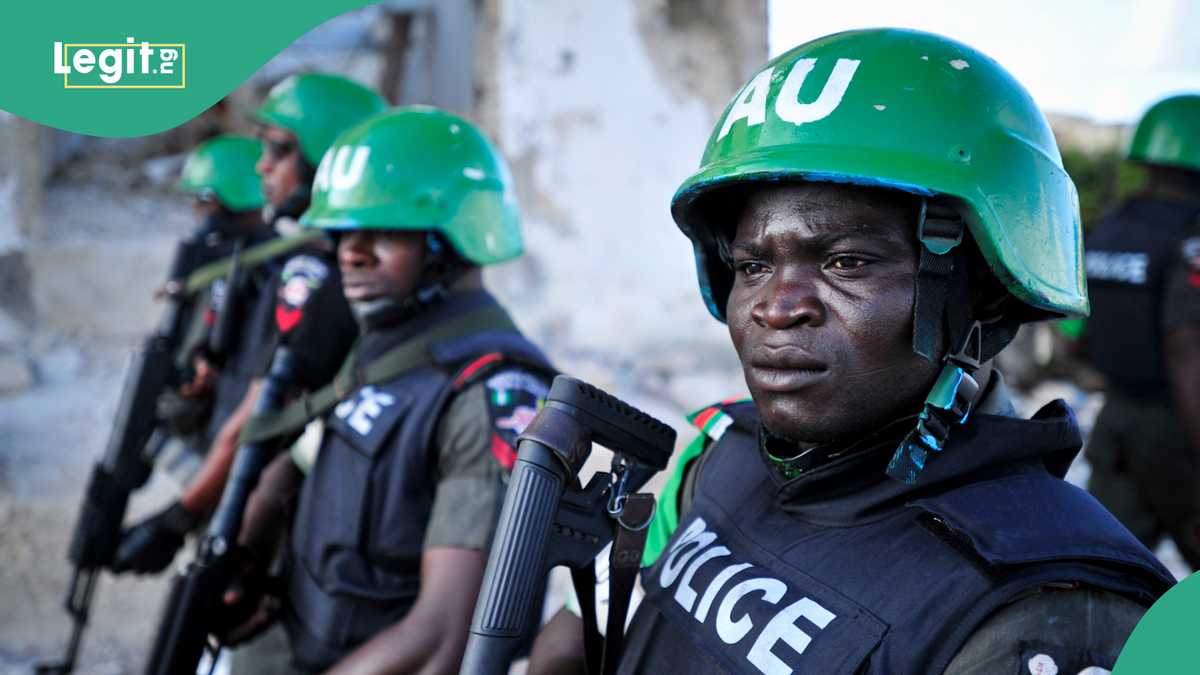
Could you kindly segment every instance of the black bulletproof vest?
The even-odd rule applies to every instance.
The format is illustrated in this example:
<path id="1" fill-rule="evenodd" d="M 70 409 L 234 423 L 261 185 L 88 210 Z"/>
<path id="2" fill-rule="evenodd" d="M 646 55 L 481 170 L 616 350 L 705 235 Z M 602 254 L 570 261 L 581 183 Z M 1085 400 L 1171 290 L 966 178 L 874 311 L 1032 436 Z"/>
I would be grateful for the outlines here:
<path id="1" fill-rule="evenodd" d="M 305 481 L 293 530 L 288 578 L 288 606 L 284 615 L 296 666 L 312 672 L 326 669 L 369 638 L 401 619 L 410 609 L 419 592 L 421 551 L 436 489 L 433 438 L 442 413 L 454 392 L 465 385 L 460 369 L 489 354 L 500 353 L 505 359 L 489 362 L 488 373 L 504 362 L 549 374 L 553 371 L 539 349 L 514 330 L 478 332 L 433 345 L 431 362 L 381 385 L 365 386 L 352 392 L 325 418 L 326 432 L 315 464 Z M 451 299 L 438 308 L 436 319 L 444 321 L 493 301 L 485 292 Z M 391 348 L 404 341 L 399 338 L 379 348 Z M 472 371 L 469 381 L 476 381 L 485 373 Z"/>
<path id="2" fill-rule="evenodd" d="M 1087 237 L 1085 262 L 1092 313 L 1088 321 L 1088 347 L 1094 364 L 1112 386 L 1128 395 L 1165 397 L 1167 384 L 1162 349 L 1162 332 L 1164 285 L 1172 264 L 1179 261 L 1179 245 L 1195 228 L 1200 218 L 1200 205 L 1136 199 L 1127 202 L 1097 223 Z"/>
<path id="3" fill-rule="evenodd" d="M 1172 584 L 1170 576 L 1145 549 L 1091 497 L 1033 463 L 1015 463 L 983 480 L 953 480 L 954 489 L 917 492 L 848 520 L 833 516 L 838 502 L 854 501 L 857 491 L 833 499 L 830 508 L 799 515 L 779 503 L 780 490 L 760 456 L 756 436 L 757 418 L 752 405 L 741 404 L 731 411 L 739 421 L 709 449 L 693 502 L 659 560 L 641 574 L 646 594 L 630 629 L 620 673 L 819 673 L 826 675 L 869 673 L 893 675 L 941 673 L 968 636 L 994 610 L 1023 591 L 1052 582 L 1080 582 L 1134 596 L 1148 604 Z M 1063 436 L 1054 425 L 1073 425 L 1068 412 L 1065 419 L 1022 420 L 981 415 L 943 452 L 972 452 L 981 443 L 1014 443 Z M 879 485 L 882 491 L 911 489 L 897 483 Z"/>
<path id="4" fill-rule="evenodd" d="M 242 401 L 252 379 L 259 375 L 263 359 L 262 349 L 270 343 L 274 329 L 275 285 L 271 279 L 279 274 L 279 264 L 267 264 L 250 271 L 236 289 L 224 289 L 220 293 L 238 293 L 235 304 L 237 315 L 234 321 L 236 339 L 229 352 L 221 356 L 220 372 L 216 382 L 213 411 L 209 426 L 209 438 L 214 438 L 225 422 Z M 213 285 L 225 285 L 225 278 L 213 281 Z M 216 307 L 214 311 L 221 311 L 222 307 Z"/>

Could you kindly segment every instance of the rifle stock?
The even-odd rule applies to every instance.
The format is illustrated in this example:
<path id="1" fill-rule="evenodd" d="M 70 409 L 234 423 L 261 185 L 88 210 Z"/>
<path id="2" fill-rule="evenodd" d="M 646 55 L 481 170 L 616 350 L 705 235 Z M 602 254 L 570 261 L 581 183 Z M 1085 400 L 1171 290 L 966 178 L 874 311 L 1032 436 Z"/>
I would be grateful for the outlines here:
<path id="1" fill-rule="evenodd" d="M 512 472 L 476 607 L 459 675 L 503 675 L 531 633 L 546 574 L 552 565 L 563 563 L 576 568 L 589 564 L 612 536 L 606 506 L 616 489 L 636 490 L 666 466 L 674 445 L 675 433 L 669 426 L 604 392 L 578 380 L 562 375 L 555 378 L 545 405 L 518 438 L 518 458 Z M 608 474 L 598 474 L 582 491 L 572 487 L 595 441 L 614 450 L 614 464 L 628 473 L 623 483 L 607 483 Z"/>

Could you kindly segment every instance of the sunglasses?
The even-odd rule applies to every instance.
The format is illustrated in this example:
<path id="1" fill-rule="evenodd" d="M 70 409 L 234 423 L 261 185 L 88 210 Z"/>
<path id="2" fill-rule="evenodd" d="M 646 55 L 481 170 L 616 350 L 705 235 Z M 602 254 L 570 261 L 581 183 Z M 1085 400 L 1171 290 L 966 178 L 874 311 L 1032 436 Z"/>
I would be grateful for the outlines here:
<path id="1" fill-rule="evenodd" d="M 283 159 L 297 149 L 297 143 L 291 140 L 281 141 L 265 137 L 261 137 L 265 153 L 270 159 L 275 160 Z"/>

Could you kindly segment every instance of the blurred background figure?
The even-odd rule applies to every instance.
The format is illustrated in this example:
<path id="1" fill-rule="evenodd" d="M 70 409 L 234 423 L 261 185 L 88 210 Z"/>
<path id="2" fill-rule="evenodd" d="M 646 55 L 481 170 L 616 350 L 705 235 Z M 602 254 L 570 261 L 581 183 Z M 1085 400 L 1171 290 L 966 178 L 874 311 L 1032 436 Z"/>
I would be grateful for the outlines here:
<path id="1" fill-rule="evenodd" d="M 1024 82 L 1053 125 L 1067 170 L 1079 188 L 1085 225 L 1137 188 L 1141 168 L 1121 161 L 1132 125 L 1146 103 L 1179 91 L 1200 90 L 1200 5 L 1192 0 L 1097 3 L 1087 0 L 946 3 L 940 0 L 851 0 L 823 5 L 782 0 L 614 0 L 604 3 L 561 3 L 544 0 L 389 0 L 332 18 L 290 45 L 212 109 L 176 129 L 143 138 L 102 139 L 55 131 L 0 113 L 0 599 L 0 672 L 27 672 L 27 663 L 59 651 L 67 623 L 60 606 L 68 567 L 64 553 L 91 465 L 103 450 L 129 349 L 149 330 L 161 311 L 152 294 L 166 274 L 172 247 L 196 222 L 189 203 L 173 189 L 188 152 L 218 134 L 254 135 L 253 115 L 271 87 L 293 73 L 318 70 L 340 74 L 377 89 L 393 104 L 425 103 L 475 119 L 509 159 L 523 212 L 528 254 L 488 269 L 485 281 L 503 303 L 521 307 L 520 326 L 563 370 L 593 382 L 683 430 L 686 412 L 721 397 L 744 395 L 744 381 L 724 330 L 695 302 L 696 284 L 688 241 L 675 229 L 665 205 L 679 181 L 693 170 L 716 119 L 732 92 L 771 54 L 835 31 L 888 24 L 936 32 L 979 46 Z M 161 603 L 164 577 L 126 575 L 100 586 L 78 673 L 139 672 Z M 1087 430 L 1103 399 L 1080 385 L 1083 362 L 1061 360 L 1065 344 L 1049 327 L 1020 332 L 1031 363 L 1020 407 L 1026 415 L 1056 396 L 1069 399 Z M 134 523 L 179 498 L 179 485 L 158 475 L 131 504 L 126 523 Z M 1086 480 L 1086 462 L 1076 462 L 1071 479 Z"/>
<path id="2" fill-rule="evenodd" d="M 1164 536 L 1171 538 L 1193 570 L 1200 567 L 1200 366 L 1200 94 L 1172 96 L 1155 104 L 1144 114 L 1134 133 L 1127 158 L 1144 166 L 1148 175 L 1143 190 L 1093 225 L 1086 241 L 1086 269 L 1093 312 L 1086 326 L 1085 347 L 1095 368 L 1104 376 L 1106 398 L 1085 453 L 1093 468 L 1087 488 L 1149 547 L 1154 548 Z"/>

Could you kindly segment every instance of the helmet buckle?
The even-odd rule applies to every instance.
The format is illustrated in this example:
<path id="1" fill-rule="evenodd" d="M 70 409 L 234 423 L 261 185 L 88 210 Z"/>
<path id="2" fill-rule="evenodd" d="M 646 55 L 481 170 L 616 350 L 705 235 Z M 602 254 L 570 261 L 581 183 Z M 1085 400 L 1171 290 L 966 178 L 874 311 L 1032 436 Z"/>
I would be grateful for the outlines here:
<path id="1" fill-rule="evenodd" d="M 981 367 L 983 354 L 982 343 L 982 324 L 976 319 L 971 324 L 958 350 L 948 355 L 949 360 L 973 372 Z"/>
<path id="2" fill-rule="evenodd" d="M 926 400 L 915 429 L 907 436 L 896 451 L 887 469 L 888 475 L 909 484 L 915 483 L 924 469 L 929 452 L 942 452 L 953 428 L 966 422 L 971 412 L 980 391 L 980 385 L 967 370 L 953 361 L 947 361 Z"/>
<path id="3" fill-rule="evenodd" d="M 928 200 L 922 200 L 917 233 L 918 239 L 930 252 L 936 255 L 944 255 L 962 243 L 965 229 L 961 218 L 955 210 L 949 206 L 937 204 L 930 204 Z"/>

